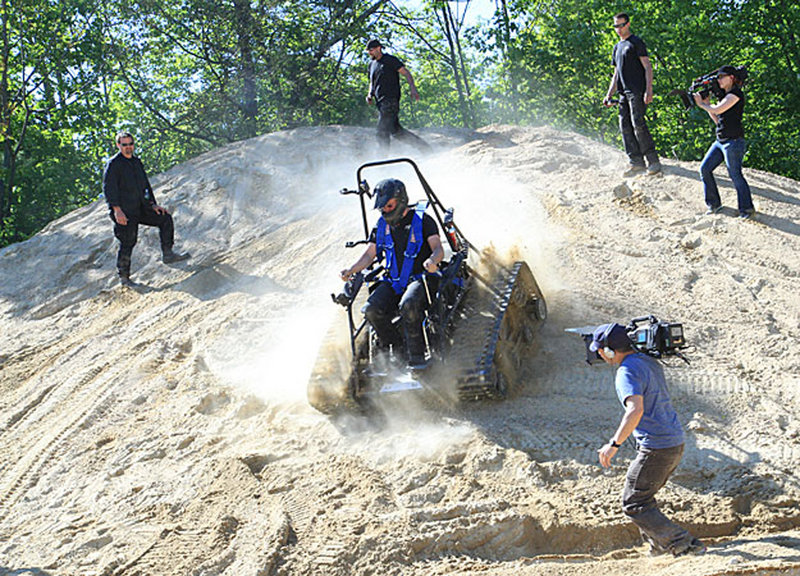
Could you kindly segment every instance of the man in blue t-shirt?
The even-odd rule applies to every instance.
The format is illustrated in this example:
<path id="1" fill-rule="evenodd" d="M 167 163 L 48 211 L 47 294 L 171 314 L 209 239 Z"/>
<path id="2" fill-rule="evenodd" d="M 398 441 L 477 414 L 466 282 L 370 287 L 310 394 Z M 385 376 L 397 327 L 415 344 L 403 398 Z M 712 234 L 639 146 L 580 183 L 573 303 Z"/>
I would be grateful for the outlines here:
<path id="1" fill-rule="evenodd" d="M 637 455 L 628 468 L 622 500 L 623 511 L 638 527 L 645 541 L 649 543 L 652 553 L 671 553 L 676 556 L 687 554 L 703 554 L 706 549 L 702 542 L 666 517 L 657 506 L 655 494 L 667 481 L 680 462 L 684 448 L 684 433 L 675 411 L 672 407 L 662 367 L 656 360 L 635 350 L 623 326 L 613 323 L 599 326 L 594 331 L 590 350 L 597 353 L 607 364 L 618 366 L 615 381 L 616 393 L 625 410 L 619 426 L 609 442 L 597 451 L 602 467 L 609 467 L 620 446 L 632 434 L 636 440 Z"/>
<path id="2" fill-rule="evenodd" d="M 646 171 L 651 175 L 660 174 L 661 166 L 654 142 L 645 120 L 646 106 L 653 101 L 653 73 L 646 46 L 643 40 L 631 33 L 629 16 L 625 13 L 620 13 L 614 16 L 614 28 L 620 39 L 612 51 L 612 64 L 616 67 L 603 104 L 608 107 L 612 104 L 612 98 L 615 93 L 619 94 L 618 106 L 619 124 L 625 151 L 629 158 L 630 165 L 624 176 L 632 176 Z"/>
<path id="3" fill-rule="evenodd" d="M 373 39 L 368 42 L 366 49 L 371 60 L 369 67 L 369 86 L 366 100 L 369 105 L 375 102 L 379 112 L 379 119 L 377 127 L 377 135 L 380 146 L 385 150 L 389 148 L 391 135 L 402 141 L 408 141 L 422 151 L 428 151 L 430 147 L 426 142 L 416 135 L 402 127 L 399 122 L 399 103 L 401 94 L 399 76 L 403 74 L 409 85 L 411 99 L 419 101 L 420 97 L 418 93 L 411 73 L 399 59 L 392 55 L 383 53 L 383 46 L 378 40 Z"/>

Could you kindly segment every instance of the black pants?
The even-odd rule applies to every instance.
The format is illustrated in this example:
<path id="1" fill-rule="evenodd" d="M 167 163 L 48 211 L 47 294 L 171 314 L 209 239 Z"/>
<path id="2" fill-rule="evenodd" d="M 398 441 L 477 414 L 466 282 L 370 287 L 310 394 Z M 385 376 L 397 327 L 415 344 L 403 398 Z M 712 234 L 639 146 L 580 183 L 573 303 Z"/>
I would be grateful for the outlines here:
<path id="1" fill-rule="evenodd" d="M 130 274 L 131 259 L 133 248 L 138 240 L 138 225 L 142 225 L 158 227 L 162 252 L 171 252 L 174 242 L 174 225 L 172 216 L 166 213 L 158 214 L 154 211 L 146 209 L 137 217 L 128 217 L 128 225 L 121 225 L 117 223 L 112 212 L 110 216 L 114 224 L 114 235 L 119 240 L 120 244 L 117 256 L 117 267 L 119 275 L 128 277 Z"/>
<path id="2" fill-rule="evenodd" d="M 388 149 L 390 145 L 390 137 L 393 136 L 399 140 L 411 143 L 422 151 L 426 151 L 431 148 L 423 139 L 402 127 L 399 121 L 399 100 L 393 99 L 385 98 L 377 104 L 379 114 L 379 118 L 377 128 L 377 139 L 382 149 Z"/>
<path id="3" fill-rule="evenodd" d="M 631 463 L 628 469 L 622 500 L 623 511 L 638 527 L 644 539 L 658 552 L 670 552 L 674 554 L 682 552 L 691 544 L 693 537 L 689 532 L 673 522 L 660 511 L 654 496 L 665 484 L 680 462 L 684 448 L 682 444 L 673 448 L 655 449 L 638 448 L 637 456 Z"/>
<path id="4" fill-rule="evenodd" d="M 644 102 L 644 95 L 628 91 L 620 93 L 619 104 L 619 124 L 625 150 L 631 165 L 643 166 L 646 158 L 649 165 L 659 161 L 654 142 L 645 121 L 646 106 Z"/>
<path id="5" fill-rule="evenodd" d="M 402 296 L 396 294 L 389 282 L 381 282 L 369 297 L 365 311 L 365 316 L 375 330 L 382 345 L 386 346 L 399 344 L 404 341 L 407 358 L 412 359 L 419 359 L 424 355 L 425 347 L 422 324 L 424 313 L 428 306 L 428 298 L 422 280 L 411 281 Z M 436 277 L 427 278 L 430 297 L 434 299 L 436 292 Z M 391 322 L 399 312 L 401 317 L 400 326 L 402 330 L 402 337 L 397 325 Z"/>

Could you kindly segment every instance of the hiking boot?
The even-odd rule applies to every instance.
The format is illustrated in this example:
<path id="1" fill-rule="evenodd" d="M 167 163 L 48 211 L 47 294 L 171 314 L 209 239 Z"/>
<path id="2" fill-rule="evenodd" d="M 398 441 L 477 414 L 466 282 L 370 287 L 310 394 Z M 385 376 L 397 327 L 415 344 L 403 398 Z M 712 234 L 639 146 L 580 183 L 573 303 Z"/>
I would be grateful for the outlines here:
<path id="1" fill-rule="evenodd" d="M 707 549 L 706 545 L 702 541 L 697 538 L 693 538 L 689 545 L 681 551 L 677 551 L 673 552 L 675 557 L 690 555 L 700 556 L 706 553 Z"/>
<path id="2" fill-rule="evenodd" d="M 125 274 L 119 274 L 119 278 L 121 286 L 127 286 L 129 287 L 134 286 L 135 283 L 130 279 L 129 275 Z"/>
<path id="3" fill-rule="evenodd" d="M 624 177 L 632 177 L 643 173 L 647 170 L 644 165 L 634 164 L 636 165 L 630 165 L 628 169 L 621 175 Z"/>
<path id="4" fill-rule="evenodd" d="M 189 252 L 179 253 L 169 250 L 163 252 L 162 257 L 162 263 L 169 264 L 186 260 L 186 259 L 190 258 Z"/>
<path id="5" fill-rule="evenodd" d="M 723 209 L 723 205 L 720 205 L 716 206 L 709 206 L 706 211 L 704 215 L 710 215 L 718 213 Z"/>
<path id="6" fill-rule="evenodd" d="M 658 162 L 654 162 L 649 165 L 647 169 L 647 174 L 651 176 L 654 175 L 660 174 L 662 171 L 662 165 Z"/>

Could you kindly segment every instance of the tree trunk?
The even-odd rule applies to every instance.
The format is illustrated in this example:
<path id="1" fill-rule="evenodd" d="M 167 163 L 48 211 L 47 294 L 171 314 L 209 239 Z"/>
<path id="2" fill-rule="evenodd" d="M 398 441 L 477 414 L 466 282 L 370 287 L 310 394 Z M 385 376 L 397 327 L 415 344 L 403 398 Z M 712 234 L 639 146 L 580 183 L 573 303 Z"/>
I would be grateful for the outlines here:
<path id="1" fill-rule="evenodd" d="M 465 93 L 467 98 L 466 103 L 466 110 L 470 128 L 475 129 L 475 116 L 471 100 L 471 92 L 469 84 L 469 78 L 466 67 L 460 40 L 460 28 L 456 23 L 448 4 L 447 6 L 451 25 L 453 32 L 454 41 L 458 59 L 458 64 L 461 70 L 461 76 L 463 81 Z"/>
<path id="2" fill-rule="evenodd" d="M 469 111 L 468 109 L 456 56 L 455 45 L 453 38 L 454 32 L 451 26 L 450 10 L 448 4 L 444 3 L 441 8 L 443 20 L 443 30 L 448 43 L 450 55 L 449 62 L 454 75 L 454 79 L 458 93 L 461 119 L 464 127 L 470 127 Z"/>
<path id="3" fill-rule="evenodd" d="M 244 120 L 245 133 L 247 137 L 253 137 L 257 135 L 257 124 L 258 106 L 256 96 L 255 64 L 253 59 L 252 44 L 253 19 L 249 0 L 234 0 L 234 6 L 236 14 L 236 23 L 238 39 L 242 88 L 242 103 L 241 107 Z"/>
<path id="4" fill-rule="evenodd" d="M 3 151 L 2 172 L 0 176 L 0 239 L 4 236 L 6 222 L 9 212 L 12 184 L 10 180 L 11 173 L 13 148 L 10 134 L 11 126 L 10 118 L 11 114 L 8 87 L 9 46 L 8 39 L 8 11 L 7 0 L 0 0 L 0 40 L 1 44 L 0 63 L 2 70 L 0 74 L 0 139 Z"/>

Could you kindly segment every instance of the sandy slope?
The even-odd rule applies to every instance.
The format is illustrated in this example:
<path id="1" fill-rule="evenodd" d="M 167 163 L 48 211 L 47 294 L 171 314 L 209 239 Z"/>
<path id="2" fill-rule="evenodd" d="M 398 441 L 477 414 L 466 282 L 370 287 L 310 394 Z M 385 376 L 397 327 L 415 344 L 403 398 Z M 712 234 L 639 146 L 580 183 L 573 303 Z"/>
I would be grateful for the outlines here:
<path id="1" fill-rule="evenodd" d="M 527 366 L 528 383 L 511 402 L 461 407 L 421 406 L 410 399 L 379 422 L 356 418 L 332 421 L 306 406 L 305 384 L 317 347 L 336 310 L 327 295 L 340 287 L 335 273 L 358 255 L 342 245 L 361 234 L 356 201 L 335 192 L 354 183 L 357 164 L 374 159 L 371 130 L 333 127 L 275 133 L 209 153 L 154 178 L 158 196 L 176 215 L 180 247 L 195 254 L 190 263 L 169 268 L 158 263 L 156 233 L 145 230 L 133 255 L 137 291 L 116 286 L 113 270 L 115 248 L 104 206 L 98 202 L 54 222 L 33 239 L 0 252 L 0 574 L 76 575 L 295 574 L 800 574 L 800 481 L 799 366 L 800 182 L 747 170 L 759 214 L 754 222 L 737 221 L 731 184 L 720 175 L 725 211 L 705 218 L 696 163 L 666 161 L 663 177 L 622 180 L 623 154 L 610 146 L 551 129 L 492 126 L 475 133 L 427 133 L 439 152 L 417 161 L 472 242 L 526 258 L 545 292 L 551 313 Z M 650 314 L 686 324 L 693 364 L 668 363 L 673 400 L 688 431 L 687 456 L 660 499 L 667 512 L 713 544 L 704 558 L 649 558 L 618 507 L 619 494 L 632 447 L 622 448 L 611 471 L 599 468 L 594 451 L 612 434 L 620 416 L 611 369 L 582 365 L 582 342 L 563 328 Z M 372 183 L 389 173 L 375 171 Z"/>

